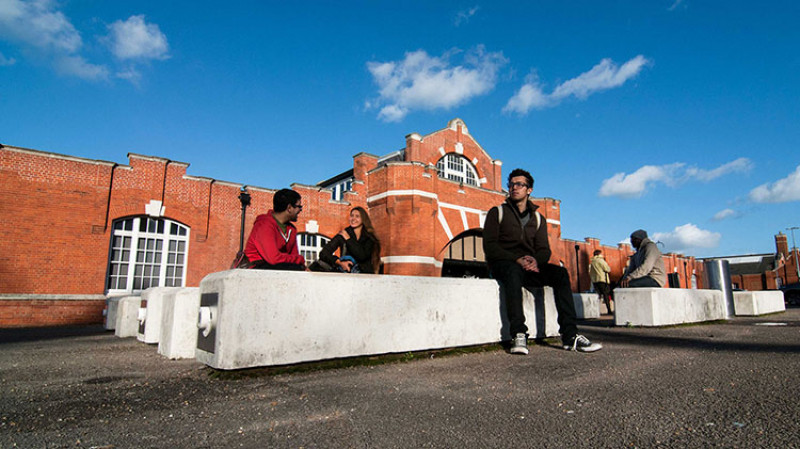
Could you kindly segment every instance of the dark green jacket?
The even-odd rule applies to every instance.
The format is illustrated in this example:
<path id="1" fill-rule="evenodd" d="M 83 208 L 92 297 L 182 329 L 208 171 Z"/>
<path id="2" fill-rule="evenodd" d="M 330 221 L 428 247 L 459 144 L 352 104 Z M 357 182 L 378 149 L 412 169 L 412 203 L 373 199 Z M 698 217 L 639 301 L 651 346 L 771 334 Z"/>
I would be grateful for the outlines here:
<path id="1" fill-rule="evenodd" d="M 546 219 L 537 211 L 538 207 L 528 200 L 527 206 L 532 212 L 530 219 L 523 230 L 519 211 L 507 200 L 503 204 L 489 210 L 485 220 L 483 232 L 483 246 L 487 261 L 490 265 L 493 261 L 504 260 L 515 261 L 521 257 L 527 255 L 533 256 L 539 265 L 543 265 L 549 262 L 551 254 L 547 233 Z M 502 223 L 499 219 L 499 207 L 503 207 Z"/>

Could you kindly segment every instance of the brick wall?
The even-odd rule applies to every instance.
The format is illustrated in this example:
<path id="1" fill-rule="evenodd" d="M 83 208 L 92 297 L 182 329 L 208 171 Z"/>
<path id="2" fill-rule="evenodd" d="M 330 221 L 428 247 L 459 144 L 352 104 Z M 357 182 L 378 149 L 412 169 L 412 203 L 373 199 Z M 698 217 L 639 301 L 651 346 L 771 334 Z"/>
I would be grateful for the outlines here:
<path id="1" fill-rule="evenodd" d="M 7 146 L 0 148 L 0 224 L 4 239 L 0 239 L 0 294 L 104 294 L 112 223 L 116 220 L 157 212 L 161 204 L 163 217 L 182 223 L 190 229 L 186 286 L 197 286 L 207 274 L 227 269 L 239 247 L 242 210 L 239 198 L 240 184 L 187 175 L 188 163 L 131 153 L 125 165 Z M 405 160 L 378 165 L 378 157 L 361 152 L 353 157 L 353 191 L 345 194 L 342 201 L 333 201 L 329 190 L 297 183 L 290 187 L 301 194 L 304 208 L 296 225 L 300 232 L 313 231 L 331 238 L 347 225 L 348 212 L 357 205 L 368 210 L 381 243 L 385 274 L 439 276 L 449 242 L 467 231 L 481 229 L 486 211 L 504 201 L 502 163 L 492 158 L 471 135 L 463 121 L 454 118 L 444 129 L 422 136 L 416 133 L 406 136 Z M 573 289 L 589 289 L 587 266 L 593 249 L 602 249 L 612 269 L 612 280 L 620 277 L 632 249 L 628 246 L 606 247 L 593 238 L 582 242 L 561 239 L 561 201 L 550 198 L 533 198 L 547 222 L 554 263 L 563 263 L 572 273 Z M 0 301 L 0 327 L 101 322 L 102 303 L 30 301 Z M 450 152 L 467 158 L 477 171 L 479 186 L 473 186 L 437 177 L 436 162 Z M 246 210 L 244 236 L 248 236 L 256 216 L 270 210 L 275 189 L 248 186 L 252 204 Z M 696 265 L 694 259 L 671 255 L 667 260 L 668 270 Z M 580 246 L 577 258 L 573 246 Z"/>

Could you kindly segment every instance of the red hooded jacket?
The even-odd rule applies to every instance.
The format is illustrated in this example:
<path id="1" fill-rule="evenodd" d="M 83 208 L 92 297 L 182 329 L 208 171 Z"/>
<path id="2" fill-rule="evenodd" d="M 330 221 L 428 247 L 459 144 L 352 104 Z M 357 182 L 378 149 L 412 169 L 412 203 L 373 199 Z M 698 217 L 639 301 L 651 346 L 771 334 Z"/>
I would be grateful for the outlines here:
<path id="1" fill-rule="evenodd" d="M 306 264 L 304 258 L 299 254 L 297 246 L 297 230 L 292 223 L 287 223 L 285 235 L 273 215 L 273 210 L 269 210 L 266 214 L 257 216 L 244 250 L 246 256 L 251 263 L 263 260 L 270 264 L 288 263 L 302 265 Z"/>

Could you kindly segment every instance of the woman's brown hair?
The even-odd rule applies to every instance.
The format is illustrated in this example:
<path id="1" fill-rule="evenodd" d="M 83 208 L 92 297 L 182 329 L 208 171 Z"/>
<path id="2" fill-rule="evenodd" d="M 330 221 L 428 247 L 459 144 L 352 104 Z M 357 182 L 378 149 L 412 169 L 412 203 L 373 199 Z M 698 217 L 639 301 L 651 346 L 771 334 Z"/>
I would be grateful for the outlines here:
<path id="1" fill-rule="evenodd" d="M 374 244 L 371 260 L 374 272 L 379 273 L 380 257 L 380 242 L 376 234 L 370 218 L 366 210 L 360 206 L 356 206 L 350 211 L 358 211 L 361 218 L 363 230 L 367 232 L 368 237 L 373 240 Z"/>

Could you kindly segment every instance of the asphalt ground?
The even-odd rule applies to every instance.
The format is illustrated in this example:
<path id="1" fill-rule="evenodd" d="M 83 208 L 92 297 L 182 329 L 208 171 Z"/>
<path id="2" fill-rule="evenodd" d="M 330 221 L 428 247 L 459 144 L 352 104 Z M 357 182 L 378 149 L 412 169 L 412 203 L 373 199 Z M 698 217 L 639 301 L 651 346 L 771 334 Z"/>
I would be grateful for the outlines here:
<path id="1" fill-rule="evenodd" d="M 592 355 L 563 351 L 555 341 L 532 346 L 530 356 L 510 355 L 498 345 L 463 350 L 350 360 L 342 367 L 314 364 L 285 369 L 255 370 L 219 373 L 192 360 L 170 361 L 157 354 L 156 347 L 117 337 L 99 327 L 0 330 L 0 448 L 465 448 L 670 447 L 800 448 L 800 308 L 773 315 L 706 324 L 663 328 L 615 328 L 609 320 L 583 321 L 579 329 L 592 340 L 603 343 L 604 349 Z"/>

